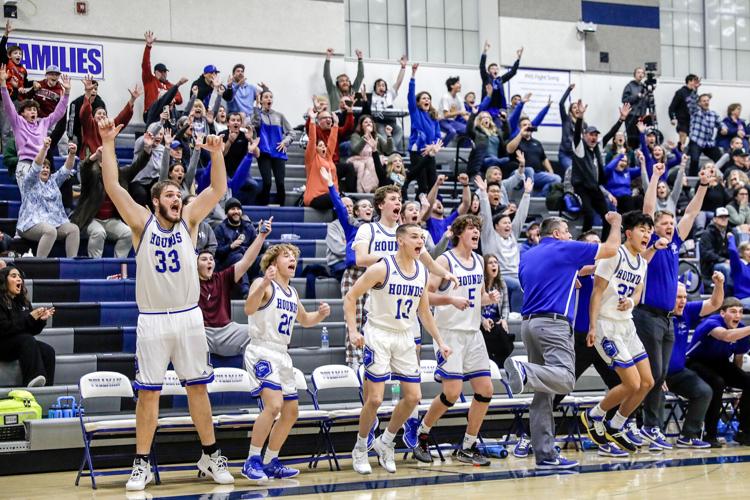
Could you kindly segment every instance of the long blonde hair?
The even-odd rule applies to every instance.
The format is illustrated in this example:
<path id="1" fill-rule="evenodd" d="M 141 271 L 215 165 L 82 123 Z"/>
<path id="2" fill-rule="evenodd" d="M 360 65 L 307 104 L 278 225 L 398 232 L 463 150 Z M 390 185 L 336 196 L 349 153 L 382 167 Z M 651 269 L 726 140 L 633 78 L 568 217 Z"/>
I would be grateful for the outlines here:
<path id="1" fill-rule="evenodd" d="M 495 135 L 495 136 L 499 135 L 497 128 L 493 120 L 491 115 L 485 111 L 481 111 L 475 118 L 475 127 L 481 131 L 486 135 Z M 488 117 L 490 125 L 486 128 L 481 125 L 482 118 Z"/>

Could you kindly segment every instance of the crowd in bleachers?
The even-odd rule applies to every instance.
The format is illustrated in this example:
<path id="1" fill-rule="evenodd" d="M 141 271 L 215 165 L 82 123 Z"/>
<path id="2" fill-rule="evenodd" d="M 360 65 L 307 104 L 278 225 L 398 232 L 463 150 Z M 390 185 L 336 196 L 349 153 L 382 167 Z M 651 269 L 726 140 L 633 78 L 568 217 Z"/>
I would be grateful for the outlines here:
<path id="1" fill-rule="evenodd" d="M 482 333 L 491 359 L 501 367 L 515 347 L 508 321 L 519 317 L 525 300 L 518 269 L 524 254 L 540 244 L 540 212 L 532 201 L 543 199 L 549 212 L 565 216 L 584 240 L 607 240 L 610 230 L 608 211 L 652 213 L 657 231 L 665 213 L 675 228 L 680 220 L 689 221 L 674 251 L 698 259 L 702 291 L 736 296 L 739 302 L 708 299 L 696 314 L 692 302 L 688 329 L 710 336 L 710 325 L 720 325 L 730 336 L 714 336 L 715 347 L 701 352 L 705 337 L 677 338 L 683 366 L 670 366 L 671 343 L 654 377 L 662 394 L 661 382 L 690 367 L 711 390 L 698 396 L 706 418 L 695 416 L 684 437 L 689 446 L 718 445 L 715 429 L 724 386 L 750 387 L 750 377 L 740 371 L 748 333 L 733 316 L 750 306 L 750 154 L 741 104 L 730 105 L 724 118 L 710 108 L 711 94 L 701 93 L 699 76 L 689 74 L 668 109 L 678 140 L 664 140 L 673 130 L 658 130 L 648 105 L 644 69 L 637 68 L 619 103 L 589 103 L 573 98 L 574 85 L 549 101 L 535 117 L 523 114 L 530 95 L 506 96 L 504 84 L 514 77 L 524 52 L 519 48 L 516 62 L 503 74 L 496 63 L 486 66 L 487 42 L 480 57 L 481 88 L 464 92 L 459 77 L 446 78 L 446 93 L 438 100 L 418 88 L 418 65 L 402 57 L 394 84 L 387 83 L 391 75 L 367 75 L 362 53 L 357 51 L 357 73 L 353 82 L 345 73 L 332 77 L 333 49 L 326 51 L 323 69 L 325 94 L 313 94 L 311 107 L 290 118 L 274 109 L 273 83 L 250 83 L 244 64 L 237 63 L 226 80 L 212 63 L 186 88 L 186 76 L 172 84 L 166 63 L 151 64 L 157 35 L 145 33 L 141 84 L 129 89 L 130 99 L 113 119 L 116 126 L 132 123 L 135 101 L 144 98 L 143 129 L 132 146 L 132 155 L 120 159 L 119 182 L 141 206 L 151 207 L 151 189 L 158 181 L 174 180 L 186 205 L 211 184 L 212 157 L 202 147 L 208 135 L 222 138 L 228 188 L 220 203 L 199 226 L 197 251 L 203 313 L 211 352 L 225 357 L 243 353 L 248 342 L 247 327 L 232 321 L 231 298 L 245 298 L 261 271 L 257 261 L 274 229 L 274 220 L 249 220 L 245 207 L 296 204 L 335 214 L 327 219 L 325 265 L 312 272 L 337 279 L 344 297 L 372 262 L 356 243 L 361 224 L 379 221 L 390 227 L 402 222 L 423 226 L 425 249 L 434 259 L 452 246 L 451 224 L 463 214 L 478 215 L 482 221 L 480 244 L 487 292 L 496 291 L 496 302 L 483 307 Z M 64 256 L 77 257 L 83 240 L 90 259 L 105 256 L 106 241 L 114 243 L 114 257 L 132 256 L 132 235 L 103 186 L 101 122 L 110 115 L 95 80 L 83 79 L 81 88 L 52 64 L 41 81 L 29 81 L 20 48 L 6 46 L 12 27 L 9 21 L 0 44 L 0 85 L 4 168 L 17 187 L 20 206 L 14 234 L 2 234 L 5 256 L 22 257 L 13 250 L 30 246 L 35 257 L 49 257 L 56 241 L 64 241 Z M 54 350 L 35 337 L 55 308 L 33 308 L 26 296 L 22 274 L 14 267 L 0 274 L 0 360 L 20 359 L 24 385 L 54 385 Z M 562 125 L 556 163 L 534 134 L 557 99 Z M 438 162 L 442 149 L 459 148 L 467 162 L 459 175 L 441 173 Z M 616 120 L 604 133 L 585 119 L 589 105 L 611 107 Z M 290 188 L 289 154 L 304 148 L 304 189 Z M 407 72 L 408 131 L 391 113 Z M 742 398 L 739 442 L 750 445 L 750 415 Z M 363 352 L 345 336 L 347 364 L 357 369 L 363 362 Z M 735 363 L 717 368 L 706 361 L 724 356 L 737 355 Z M 662 421 L 648 424 L 649 440 L 657 443 Z M 366 319 L 364 296 L 356 302 L 359 327 Z M 679 302 L 664 317 L 684 318 Z M 698 440 L 698 430 L 705 419 L 707 441 Z M 403 202 L 391 203 L 388 194 L 398 194 Z M 581 275 L 581 291 L 592 287 Z M 459 199 L 448 196 L 451 183 Z M 251 174 L 255 163 L 261 179 Z"/>

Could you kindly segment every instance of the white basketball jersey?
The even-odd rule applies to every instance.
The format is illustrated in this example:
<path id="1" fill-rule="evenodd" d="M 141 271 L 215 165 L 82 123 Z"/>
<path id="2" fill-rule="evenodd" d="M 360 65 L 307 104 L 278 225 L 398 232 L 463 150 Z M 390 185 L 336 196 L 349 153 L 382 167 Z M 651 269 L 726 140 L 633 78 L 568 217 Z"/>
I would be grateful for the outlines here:
<path id="1" fill-rule="evenodd" d="M 286 345 L 290 344 L 293 328 L 297 315 L 299 301 L 296 290 L 290 286 L 288 290 L 276 282 L 272 280 L 272 295 L 268 302 L 260 306 L 254 315 L 248 317 L 249 335 L 251 339 L 277 344 Z"/>
<path id="2" fill-rule="evenodd" d="M 479 330 L 481 323 L 481 300 L 484 281 L 484 273 L 483 264 L 477 253 L 471 252 L 472 262 L 471 267 L 465 267 L 451 249 L 444 254 L 447 259 L 450 272 L 457 277 L 459 284 L 458 288 L 454 288 L 452 283 L 444 284 L 437 292 L 443 295 L 467 298 L 470 306 L 462 312 L 452 305 L 434 306 L 434 315 L 436 323 L 441 331 L 446 330 L 457 330 L 473 333 Z"/>
<path id="3" fill-rule="evenodd" d="M 200 291 L 197 263 L 196 250 L 185 222 L 181 220 L 168 230 L 159 225 L 153 214 L 146 223 L 136 254 L 136 301 L 140 312 L 157 312 L 174 311 L 192 307 L 198 303 Z"/>
<path id="4" fill-rule="evenodd" d="M 398 249 L 396 237 L 396 231 L 397 227 L 388 228 L 377 222 L 363 224 L 359 227 L 354 242 L 355 245 L 367 243 L 368 247 L 368 253 L 374 255 L 381 257 L 386 257 L 395 254 Z"/>
<path id="5" fill-rule="evenodd" d="M 381 286 L 373 287 L 369 293 L 369 307 L 367 317 L 367 323 L 384 330 L 398 332 L 407 331 L 411 332 L 418 320 L 417 310 L 423 293 L 427 284 L 428 273 L 424 265 L 419 261 L 415 261 L 415 271 L 411 276 L 407 276 L 404 271 L 399 268 L 395 256 L 388 256 L 383 259 L 386 265 L 386 278 Z"/>
<path id="6" fill-rule="evenodd" d="M 620 298 L 627 298 L 632 296 L 637 286 L 644 281 L 648 265 L 641 255 L 634 256 L 622 245 L 615 256 L 599 261 L 596 268 L 595 275 L 610 281 L 603 294 L 600 309 L 600 316 L 607 319 L 616 320 L 624 320 L 632 318 L 632 308 L 625 311 L 619 311 L 617 308 Z"/>

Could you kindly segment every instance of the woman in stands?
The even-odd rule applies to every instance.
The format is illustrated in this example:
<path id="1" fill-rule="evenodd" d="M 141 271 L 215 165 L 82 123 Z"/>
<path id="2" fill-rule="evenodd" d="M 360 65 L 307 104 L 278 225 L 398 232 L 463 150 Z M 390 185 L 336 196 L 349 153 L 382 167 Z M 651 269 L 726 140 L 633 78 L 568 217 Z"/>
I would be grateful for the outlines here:
<path id="1" fill-rule="evenodd" d="M 738 137 L 742 140 L 743 146 L 747 151 L 748 143 L 746 138 L 747 132 L 747 125 L 744 120 L 740 118 L 742 110 L 742 105 L 738 103 L 731 103 L 727 109 L 727 116 L 721 121 L 726 128 L 726 133 L 718 132 L 716 139 L 716 146 L 720 147 L 726 154 L 731 152 L 730 144 L 731 138 Z"/>
<path id="2" fill-rule="evenodd" d="M 33 338 L 43 330 L 48 319 L 54 315 L 54 307 L 33 309 L 27 297 L 27 292 L 21 271 L 13 265 L 0 269 L 0 361 L 8 362 L 18 360 L 21 368 L 23 385 L 30 387 L 53 385 L 55 366 L 55 350 L 50 346 Z"/>
<path id="3" fill-rule="evenodd" d="M 690 156 L 683 154 L 674 183 L 674 189 L 670 190 L 668 183 L 664 179 L 660 180 L 657 186 L 656 201 L 656 211 L 663 211 L 678 215 L 678 204 L 683 188 L 685 176 L 685 169 Z M 643 192 L 645 193 L 648 187 L 649 177 L 647 171 L 647 160 L 642 152 L 638 149 L 636 156 L 640 164 L 642 185 Z"/>
<path id="4" fill-rule="evenodd" d="M 377 133 L 375 124 L 371 116 L 363 115 L 359 118 L 357 127 L 351 136 L 350 140 L 352 156 L 346 161 L 354 166 L 357 176 L 357 193 L 372 193 L 379 186 L 379 182 L 373 157 L 379 154 L 386 156 L 392 154 L 394 150 L 392 136 L 393 128 L 389 126 L 386 129 L 386 137 L 381 136 Z"/>
<path id="5" fill-rule="evenodd" d="M 510 312 L 507 287 L 499 270 L 499 263 L 496 256 L 489 254 L 484 256 L 484 264 L 485 288 L 488 293 L 496 289 L 501 295 L 497 302 L 482 307 L 482 317 L 481 330 L 484 337 L 490 359 L 495 362 L 498 366 L 502 366 L 508 356 L 513 352 L 515 335 L 509 334 L 507 319 Z"/>
<path id="6" fill-rule="evenodd" d="M 283 207 L 285 203 L 285 188 L 284 183 L 286 162 L 288 158 L 286 152 L 293 139 L 291 126 L 283 114 L 272 109 L 274 94 L 269 90 L 263 90 L 260 95 L 261 108 L 255 108 L 255 112 L 252 117 L 252 124 L 256 129 L 260 138 L 260 149 L 261 153 L 258 159 L 258 164 L 263 183 L 261 192 L 256 202 L 257 205 L 268 205 L 270 196 L 272 176 L 275 178 L 277 203 Z"/>
<path id="7" fill-rule="evenodd" d="M 428 92 L 424 91 L 417 94 L 415 88 L 416 84 L 415 77 L 419 64 L 415 62 L 412 66 L 412 76 L 409 83 L 408 98 L 408 107 L 411 120 L 411 130 L 409 142 L 410 165 L 408 169 L 406 180 L 402 189 L 402 198 L 406 199 L 408 188 L 412 181 L 417 180 L 417 193 L 427 193 L 437 178 L 435 157 L 442 147 L 441 132 L 438 120 L 438 113 L 432 105 L 431 96 Z"/>
<path id="8" fill-rule="evenodd" d="M 304 205 L 321 210 L 329 210 L 335 207 L 329 190 L 329 179 L 338 190 L 338 182 L 336 166 L 332 158 L 338 142 L 338 115 L 332 113 L 333 125 L 327 141 L 317 137 L 317 127 L 313 126 L 309 127 L 309 138 L 305 153 L 306 188 L 303 198 Z M 311 121 L 315 122 L 318 113 L 311 107 L 308 112 Z"/>
<path id="9" fill-rule="evenodd" d="M 70 143 L 65 165 L 52 175 L 50 165 L 45 157 L 52 141 L 48 136 L 23 180 L 23 190 L 25 194 L 20 208 L 17 229 L 23 238 L 39 242 L 36 257 L 47 257 L 57 239 L 65 239 L 66 256 L 70 258 L 77 256 L 80 242 L 79 227 L 69 221 L 63 205 L 60 186 L 71 176 L 77 149 L 75 143 Z"/>

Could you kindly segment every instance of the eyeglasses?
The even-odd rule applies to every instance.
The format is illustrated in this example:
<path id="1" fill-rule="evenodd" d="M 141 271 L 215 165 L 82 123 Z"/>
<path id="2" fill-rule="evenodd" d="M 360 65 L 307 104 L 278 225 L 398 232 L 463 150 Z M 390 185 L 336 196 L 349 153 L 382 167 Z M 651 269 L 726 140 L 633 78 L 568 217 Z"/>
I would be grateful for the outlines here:
<path id="1" fill-rule="evenodd" d="M 748 196 L 748 193 L 746 192 L 741 192 L 737 194 L 740 196 Z"/>

